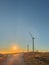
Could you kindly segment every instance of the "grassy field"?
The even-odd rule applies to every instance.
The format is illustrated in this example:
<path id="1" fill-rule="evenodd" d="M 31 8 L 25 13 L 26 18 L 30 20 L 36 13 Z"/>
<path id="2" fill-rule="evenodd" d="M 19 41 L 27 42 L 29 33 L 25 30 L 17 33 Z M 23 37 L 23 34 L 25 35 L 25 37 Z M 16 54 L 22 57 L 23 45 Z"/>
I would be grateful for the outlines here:
<path id="1" fill-rule="evenodd" d="M 49 53 L 45 53 L 39 52 L 41 53 L 37 52 L 34 53 L 30 52 L 28 52 L 30 53 L 25 53 L 24 56 L 24 60 L 26 65 L 49 65 Z"/>
<path id="2" fill-rule="evenodd" d="M 48 53 L 44 52 L 46 53 L 38 52 L 33 52 L 35 53 L 31 52 L 27 52 L 25 53 L 24 54 L 24 59 L 25 65 L 49 65 L 49 53 Z M 1 62 L 2 64 L 5 60 L 6 61 L 8 55 L 0 55 L 0 64 L 1 65 Z"/>

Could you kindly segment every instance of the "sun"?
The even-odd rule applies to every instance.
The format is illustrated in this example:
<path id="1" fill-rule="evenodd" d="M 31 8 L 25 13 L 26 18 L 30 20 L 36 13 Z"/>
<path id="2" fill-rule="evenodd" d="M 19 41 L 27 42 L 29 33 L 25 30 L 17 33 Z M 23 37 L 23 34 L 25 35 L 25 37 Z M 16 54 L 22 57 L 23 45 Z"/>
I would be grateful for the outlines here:
<path id="1" fill-rule="evenodd" d="M 12 48 L 13 51 L 14 49 L 14 51 L 18 49 L 18 47 L 14 45 Z"/>
<path id="2" fill-rule="evenodd" d="M 12 45 L 11 48 L 12 51 L 17 51 L 19 49 L 18 45 Z"/>
<path id="3" fill-rule="evenodd" d="M 13 44 L 12 46 L 11 44 L 10 51 L 14 53 L 22 52 L 22 49 L 18 46 L 20 45 L 17 45 Z"/>

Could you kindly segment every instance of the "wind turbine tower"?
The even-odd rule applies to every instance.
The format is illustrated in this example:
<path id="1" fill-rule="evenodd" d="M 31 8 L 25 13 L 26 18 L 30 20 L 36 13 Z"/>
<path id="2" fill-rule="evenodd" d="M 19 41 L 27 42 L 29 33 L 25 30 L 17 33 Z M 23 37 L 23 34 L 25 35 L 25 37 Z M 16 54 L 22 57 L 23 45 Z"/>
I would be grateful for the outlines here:
<path id="1" fill-rule="evenodd" d="M 32 49 L 34 53 L 34 38 L 35 40 L 34 36 L 32 36 L 31 32 L 30 35 L 32 39 Z"/>
<path id="2" fill-rule="evenodd" d="M 29 52 L 29 44 L 27 44 L 27 52 Z"/>

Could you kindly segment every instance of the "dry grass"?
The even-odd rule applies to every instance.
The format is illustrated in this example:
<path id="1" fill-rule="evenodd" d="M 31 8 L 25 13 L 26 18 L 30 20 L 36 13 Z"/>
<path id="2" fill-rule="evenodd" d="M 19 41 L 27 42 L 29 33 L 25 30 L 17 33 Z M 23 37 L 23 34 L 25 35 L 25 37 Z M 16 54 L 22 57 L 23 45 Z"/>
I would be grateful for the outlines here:
<path id="1" fill-rule="evenodd" d="M 27 53 L 25 53 L 24 56 L 24 60 L 26 64 L 27 65 L 49 65 L 49 53 L 39 53 L 35 52 L 34 54 L 31 52 Z"/>

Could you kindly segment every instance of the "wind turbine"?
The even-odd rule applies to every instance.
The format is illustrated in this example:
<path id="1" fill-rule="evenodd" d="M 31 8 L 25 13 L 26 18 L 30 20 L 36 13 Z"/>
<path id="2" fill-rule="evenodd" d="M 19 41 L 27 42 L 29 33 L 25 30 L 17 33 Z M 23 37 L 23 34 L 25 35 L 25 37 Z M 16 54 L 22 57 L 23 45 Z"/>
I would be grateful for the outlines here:
<path id="1" fill-rule="evenodd" d="M 34 36 L 32 36 L 31 32 L 30 35 L 32 39 L 32 49 L 34 53 L 34 38 L 35 40 Z"/>
<path id="2" fill-rule="evenodd" d="M 29 44 L 27 44 L 27 52 L 29 52 Z"/>

